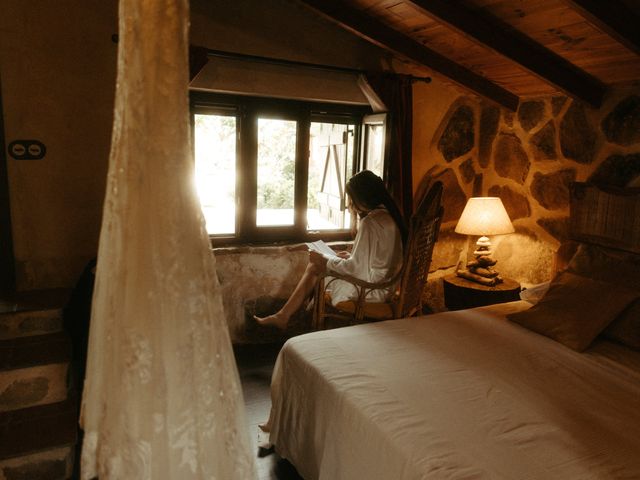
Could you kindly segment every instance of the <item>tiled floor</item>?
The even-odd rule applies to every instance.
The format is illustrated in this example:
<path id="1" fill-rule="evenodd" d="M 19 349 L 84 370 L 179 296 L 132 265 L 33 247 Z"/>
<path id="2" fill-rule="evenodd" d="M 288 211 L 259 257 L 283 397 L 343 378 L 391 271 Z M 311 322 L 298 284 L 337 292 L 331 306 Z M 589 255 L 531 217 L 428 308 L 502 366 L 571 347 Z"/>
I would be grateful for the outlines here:
<path id="1" fill-rule="evenodd" d="M 234 349 L 243 390 L 246 409 L 246 417 L 253 449 L 255 453 L 259 480 L 302 480 L 291 464 L 274 453 L 264 456 L 259 456 L 258 441 L 258 425 L 265 422 L 268 417 L 271 404 L 270 397 L 270 383 L 273 367 L 281 344 L 267 344 L 263 345 L 254 345 L 238 346 Z"/>

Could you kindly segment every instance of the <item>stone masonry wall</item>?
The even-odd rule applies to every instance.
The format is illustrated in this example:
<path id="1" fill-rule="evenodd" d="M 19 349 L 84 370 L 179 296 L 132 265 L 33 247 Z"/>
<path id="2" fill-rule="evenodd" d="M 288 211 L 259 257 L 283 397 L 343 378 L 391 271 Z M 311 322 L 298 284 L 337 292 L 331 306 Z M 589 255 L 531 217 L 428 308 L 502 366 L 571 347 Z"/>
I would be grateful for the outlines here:
<path id="1" fill-rule="evenodd" d="M 561 96 L 533 98 L 522 103 L 517 113 L 510 113 L 443 88 L 434 84 L 418 87 L 414 108 L 414 164 L 416 196 L 420 195 L 430 180 L 442 180 L 445 186 L 444 202 L 445 216 L 432 263 L 426 302 L 435 310 L 444 309 L 441 276 L 452 273 L 468 238 L 453 231 L 468 197 L 475 195 L 493 195 L 502 197 L 517 233 L 493 238 L 500 273 L 523 283 L 535 283 L 550 279 L 554 252 L 567 235 L 568 201 L 568 183 L 574 180 L 623 185 L 640 174 L 640 88 L 616 92 L 609 97 L 601 109 L 594 110 Z M 284 333 L 257 326 L 251 317 L 254 313 L 262 315 L 274 312 L 289 295 L 304 270 L 308 258 L 304 252 L 281 247 L 237 247 L 216 250 L 217 269 L 223 291 L 224 307 L 234 343 L 252 343 L 278 340 L 310 330 L 309 315 L 303 312 L 292 321 L 291 329 Z"/>
<path id="2" fill-rule="evenodd" d="M 420 195 L 432 180 L 441 180 L 445 186 L 444 200 L 445 216 L 432 264 L 430 298 L 436 309 L 442 306 L 439 277 L 452 273 L 468 239 L 453 232 L 467 199 L 471 196 L 499 196 L 503 201 L 516 230 L 515 234 L 494 237 L 495 257 L 498 261 L 497 269 L 504 275 L 526 284 L 548 280 L 552 274 L 554 252 L 568 237 L 569 186 L 572 181 L 590 181 L 601 185 L 640 186 L 640 85 L 611 92 L 600 109 L 593 109 L 563 96 L 550 96 L 526 99 L 515 113 L 465 97 L 458 97 L 450 106 L 430 139 L 417 139 L 429 143 L 429 167 L 417 187 L 416 196 Z M 420 115 L 430 115 L 426 110 L 415 114 L 415 122 L 420 122 Z"/>

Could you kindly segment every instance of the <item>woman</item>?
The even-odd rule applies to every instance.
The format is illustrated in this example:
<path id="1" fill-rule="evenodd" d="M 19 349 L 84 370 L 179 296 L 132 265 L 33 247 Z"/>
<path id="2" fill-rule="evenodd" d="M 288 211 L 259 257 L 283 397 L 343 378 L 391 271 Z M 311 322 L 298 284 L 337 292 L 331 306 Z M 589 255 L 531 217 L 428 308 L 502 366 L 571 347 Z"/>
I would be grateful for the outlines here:
<path id="1" fill-rule="evenodd" d="M 346 192 L 350 201 L 350 208 L 356 212 L 361 220 L 351 254 L 347 252 L 339 252 L 337 258 L 327 259 L 315 251 L 309 251 L 309 263 L 302 277 L 284 306 L 275 314 L 262 318 L 253 316 L 260 325 L 271 325 L 285 330 L 291 316 L 300 308 L 312 292 L 322 274 L 326 271 L 350 275 L 368 282 L 380 282 L 394 274 L 402 262 L 402 249 L 407 236 L 407 231 L 398 208 L 386 189 L 381 178 L 369 171 L 365 170 L 351 177 L 346 185 Z M 331 296 L 331 303 L 335 305 L 343 301 L 356 299 L 357 293 L 355 287 L 347 282 L 337 279 L 328 283 L 327 291 Z M 384 301 L 392 293 L 391 289 L 371 291 L 367 296 L 370 301 L 377 302 Z"/>

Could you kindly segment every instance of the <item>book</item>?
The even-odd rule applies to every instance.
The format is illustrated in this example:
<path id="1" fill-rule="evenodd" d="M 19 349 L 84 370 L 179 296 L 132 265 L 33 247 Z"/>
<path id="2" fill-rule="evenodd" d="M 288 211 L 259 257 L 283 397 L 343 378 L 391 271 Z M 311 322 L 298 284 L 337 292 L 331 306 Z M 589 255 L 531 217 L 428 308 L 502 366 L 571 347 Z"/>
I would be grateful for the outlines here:
<path id="1" fill-rule="evenodd" d="M 335 258 L 337 257 L 336 253 L 322 240 L 318 240 L 318 241 L 306 243 L 310 251 L 314 251 L 320 253 L 324 257 L 328 259 Z"/>

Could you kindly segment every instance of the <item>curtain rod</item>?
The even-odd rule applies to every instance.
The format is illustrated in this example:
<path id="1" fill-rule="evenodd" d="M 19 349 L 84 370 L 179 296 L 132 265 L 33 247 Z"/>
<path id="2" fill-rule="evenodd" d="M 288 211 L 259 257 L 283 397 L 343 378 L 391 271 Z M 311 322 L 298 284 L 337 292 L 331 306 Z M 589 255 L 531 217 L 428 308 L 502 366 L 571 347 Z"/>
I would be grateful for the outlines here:
<path id="1" fill-rule="evenodd" d="M 365 70 L 331 65 L 318 64 L 292 60 L 246 54 L 210 49 L 206 48 L 207 57 L 213 57 L 245 60 L 277 65 L 294 66 L 315 69 L 335 71 L 354 74 L 363 74 L 367 73 Z M 423 77 L 408 75 L 413 81 L 421 81 L 427 83 L 431 82 L 431 77 Z"/>
<path id="2" fill-rule="evenodd" d="M 197 49 L 203 49 L 200 51 L 205 51 L 208 57 L 215 57 L 233 59 L 238 59 L 258 62 L 276 65 L 295 66 L 308 68 L 341 72 L 355 74 L 366 74 L 367 71 L 360 69 L 331 65 L 310 63 L 306 62 L 254 55 L 205 48 L 203 47 L 194 47 Z M 423 77 L 411 75 L 406 75 L 414 81 L 421 81 L 427 83 L 432 81 L 431 77 Z M 119 34 L 113 34 L 111 38 L 114 44 L 119 42 Z M 394 73 L 392 72 L 373 72 L 376 73 Z"/>

